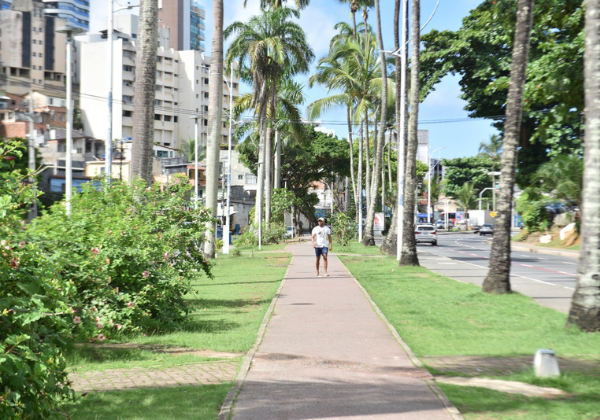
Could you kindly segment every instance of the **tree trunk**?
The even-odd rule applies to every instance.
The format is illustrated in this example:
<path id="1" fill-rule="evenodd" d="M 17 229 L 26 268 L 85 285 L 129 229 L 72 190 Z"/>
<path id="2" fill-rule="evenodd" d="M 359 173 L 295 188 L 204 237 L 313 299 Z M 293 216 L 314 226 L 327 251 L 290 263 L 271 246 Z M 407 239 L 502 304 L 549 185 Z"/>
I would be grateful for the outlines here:
<path id="1" fill-rule="evenodd" d="M 362 230 L 360 227 L 362 226 L 362 205 L 363 183 L 363 169 L 363 126 L 361 122 L 359 134 L 359 145 L 358 168 L 358 181 L 357 190 L 358 198 L 357 209 L 358 209 L 356 217 L 357 217 L 357 223 L 359 226 L 360 231 L 359 240 L 361 240 Z"/>
<path id="2" fill-rule="evenodd" d="M 209 120 L 206 165 L 206 207 L 210 210 L 212 217 L 216 218 L 217 214 L 220 149 L 222 137 L 222 105 L 223 73 L 223 0 L 214 0 L 213 5 L 213 15 L 214 23 L 209 86 L 209 109 L 208 122 Z M 204 254 L 209 258 L 214 258 L 216 250 L 216 227 L 214 222 L 207 222 L 208 229 L 206 234 Z"/>
<path id="3" fill-rule="evenodd" d="M 267 127 L 266 109 L 268 100 L 263 92 L 263 98 L 265 98 L 259 106 L 259 115 L 258 120 L 260 125 L 258 159 L 257 184 L 254 224 L 258 227 L 259 223 L 262 223 L 262 218 L 264 190 L 265 168 L 264 162 L 265 160 L 265 150 Z M 266 82 L 262 89 L 266 89 Z"/>
<path id="4" fill-rule="evenodd" d="M 369 205 L 367 214 L 366 231 L 363 240 L 364 246 L 375 246 L 374 233 L 374 219 L 377 203 L 377 195 L 380 184 L 380 175 L 382 160 L 386 119 L 387 87 L 387 71 L 385 63 L 385 55 L 381 28 L 380 9 L 379 0 L 375 0 L 375 4 L 377 25 L 377 38 L 380 52 L 382 85 L 380 129 L 378 133 L 377 145 L 374 155 L 373 177 L 372 181 Z"/>
<path id="5" fill-rule="evenodd" d="M 577 285 L 572 301 L 568 320 L 568 324 L 574 324 L 586 331 L 600 331 L 600 0 L 587 0 L 585 12 L 585 63 L 584 76 L 586 125 L 584 159 L 584 182 L 582 196 L 582 224 L 581 228 L 582 236 Z"/>
<path id="6" fill-rule="evenodd" d="M 275 152 L 275 167 L 274 188 L 281 189 L 281 140 L 278 132 L 276 129 L 275 134 L 275 145 L 276 143 Z"/>
<path id="7" fill-rule="evenodd" d="M 419 78 L 420 66 L 420 0 L 412 0 L 412 22 L 411 29 L 412 47 L 411 70 L 410 115 L 409 120 L 407 150 L 405 174 L 405 201 L 403 227 L 402 250 L 400 262 L 400 266 L 418 266 L 419 264 L 414 233 L 415 229 L 415 210 L 416 198 L 414 193 L 417 187 L 416 172 L 416 157 L 418 145 L 418 115 L 420 82 Z"/>
<path id="8" fill-rule="evenodd" d="M 156 72 L 156 62 L 158 43 L 158 0 L 142 0 L 140 7 L 140 13 L 136 61 L 136 78 L 134 102 L 133 131 L 131 169 L 131 175 L 144 179 L 149 185 L 152 181 L 152 162 L 154 138 L 154 128 Z"/>
<path id="9" fill-rule="evenodd" d="M 265 144 L 265 181 L 264 185 L 265 195 L 265 226 L 269 225 L 271 213 L 271 198 L 272 192 L 271 179 L 272 161 L 272 141 L 274 130 L 272 127 L 268 127 L 267 132 Z"/>
<path id="10" fill-rule="evenodd" d="M 503 294 L 511 291 L 510 278 L 510 243 L 511 215 L 517 158 L 517 150 L 519 143 L 524 88 L 526 80 L 526 71 L 528 60 L 533 19 L 534 0 L 519 0 L 518 4 L 516 28 L 508 97 L 506 111 L 505 134 L 504 134 L 499 193 L 497 200 L 497 211 L 488 273 L 483 283 L 483 292 Z"/>
<path id="11" fill-rule="evenodd" d="M 399 154 L 401 153 L 400 141 L 404 141 L 404 139 L 400 139 L 401 109 L 401 101 L 406 100 L 402 93 L 401 78 L 405 76 L 402 73 L 401 56 L 395 55 L 395 64 L 396 70 L 395 74 L 396 92 L 395 98 L 396 128 L 397 132 L 396 141 L 397 160 L 398 164 L 402 161 Z M 382 251 L 392 255 L 397 255 L 397 228 L 399 207 L 398 204 L 398 195 L 397 193 L 393 211 L 391 226 L 382 244 Z M 394 30 L 395 50 L 400 51 L 399 25 L 400 17 L 400 0 L 395 0 L 394 21 Z M 400 174 L 401 169 L 398 165 L 397 170 L 397 180 L 401 179 Z M 391 177 L 391 168 L 390 171 L 390 187 L 392 186 Z M 398 190 L 404 186 L 397 185 Z M 405 49 L 403 49 L 401 54 L 405 54 Z"/>
<path id="12" fill-rule="evenodd" d="M 369 129 L 368 114 L 365 109 L 365 144 L 365 179 L 365 198 L 366 203 L 367 211 L 370 206 L 370 202 L 371 198 L 370 193 L 371 180 L 370 165 L 370 150 Z"/>
<path id="13" fill-rule="evenodd" d="M 357 194 L 357 190 L 355 176 L 354 161 L 353 148 L 352 125 L 351 108 L 349 105 L 347 108 L 348 136 L 350 159 L 352 191 L 356 207 L 358 205 Z"/>

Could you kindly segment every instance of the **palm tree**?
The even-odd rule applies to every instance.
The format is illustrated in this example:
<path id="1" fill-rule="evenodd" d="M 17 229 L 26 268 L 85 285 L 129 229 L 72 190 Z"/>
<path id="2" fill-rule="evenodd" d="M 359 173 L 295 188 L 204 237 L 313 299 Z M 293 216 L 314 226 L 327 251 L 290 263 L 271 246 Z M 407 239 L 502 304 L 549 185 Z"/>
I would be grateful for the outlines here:
<path id="1" fill-rule="evenodd" d="M 260 0 L 260 4 L 263 9 L 269 6 L 275 9 L 283 7 L 283 3 L 287 3 L 287 0 Z M 303 9 L 308 6 L 311 0 L 295 0 L 296 8 L 299 10 Z M 246 7 L 248 0 L 244 0 L 244 7 Z"/>
<path id="2" fill-rule="evenodd" d="M 371 184 L 371 200 L 368 207 L 365 234 L 363 240 L 364 246 L 375 246 L 374 233 L 374 218 L 377 205 L 376 197 L 381 183 L 380 174 L 382 162 L 383 148 L 385 141 L 385 130 L 387 119 L 388 85 L 387 80 L 387 68 L 381 27 L 380 8 L 379 0 L 375 0 L 376 17 L 377 25 L 377 39 L 380 53 L 381 73 L 381 79 L 383 82 L 381 85 L 381 94 L 379 110 L 381 118 L 380 121 L 379 137 L 377 140 L 377 146 L 374 152 L 374 157 L 373 178 Z"/>
<path id="3" fill-rule="evenodd" d="M 491 135 L 489 142 L 481 142 L 479 148 L 479 155 L 486 157 L 490 159 L 492 163 L 492 177 L 493 209 L 495 212 L 495 202 L 496 190 L 495 173 L 501 158 L 502 152 L 502 137 L 497 135 Z"/>
<path id="4" fill-rule="evenodd" d="M 274 101 L 277 96 L 277 85 L 280 78 L 290 77 L 295 74 L 307 72 L 314 55 L 306 40 L 303 30 L 297 23 L 291 21 L 291 18 L 300 18 L 297 10 L 282 7 L 269 10 L 264 9 L 260 15 L 252 17 L 247 23 L 235 22 L 224 31 L 225 38 L 235 34 L 234 38 L 227 53 L 227 67 L 231 66 L 234 60 L 239 61 L 241 72 L 248 75 L 253 84 L 253 91 L 251 105 L 257 115 L 260 126 L 260 142 L 257 201 L 258 209 L 255 216 L 255 223 L 259 223 L 262 210 L 262 198 L 265 187 L 264 183 L 265 175 L 264 155 L 267 147 L 267 128 L 271 125 L 268 120 L 269 107 L 276 109 Z"/>
<path id="5" fill-rule="evenodd" d="M 532 181 L 539 183 L 540 190 L 552 194 L 555 198 L 563 200 L 572 201 L 581 209 L 583 183 L 584 163 L 583 159 L 577 155 L 560 155 L 553 158 L 549 161 L 541 165 L 532 177 Z"/>
<path id="6" fill-rule="evenodd" d="M 154 113 L 156 74 L 156 60 L 158 44 L 158 0 L 142 0 L 140 6 L 140 22 L 138 34 L 136 61 L 136 92 L 134 100 L 135 110 L 133 120 L 133 135 L 131 169 L 132 176 L 138 176 L 145 180 L 148 184 L 152 182 L 152 160 L 154 133 Z"/>
<path id="7" fill-rule="evenodd" d="M 579 262 L 579 274 L 576 289 L 573 296 L 567 324 L 574 324 L 586 331 L 600 331 L 600 284 L 598 280 L 600 269 L 600 171 L 598 164 L 598 156 L 600 156 L 600 86 L 598 82 L 600 78 L 600 35 L 598 29 L 600 25 L 600 0 L 587 0 L 585 13 L 586 17 L 585 30 L 586 42 L 584 80 L 586 109 L 585 162 L 582 213 L 583 218 L 582 225 L 581 256 Z"/>
<path id="8" fill-rule="evenodd" d="M 483 291 L 490 293 L 507 293 L 511 291 L 510 282 L 510 226 L 517 157 L 517 149 L 520 138 L 520 130 L 523 106 L 523 97 L 533 21 L 534 0 L 519 0 L 517 7 L 517 20 L 507 105 L 506 110 L 505 133 L 503 143 L 503 152 L 501 166 L 500 186 L 497 204 L 497 212 L 488 273 L 483 284 Z"/>
<path id="9" fill-rule="evenodd" d="M 356 18 L 355 15 L 360 7 L 373 7 L 374 3 L 374 0 L 338 0 L 339 3 L 350 4 L 350 10 L 352 15 L 353 27 L 354 38 L 356 38 L 357 30 Z"/>
<path id="10" fill-rule="evenodd" d="M 476 192 L 473 183 L 466 182 L 457 192 L 456 196 L 456 200 L 460 207 L 462 207 L 465 213 L 465 219 L 467 231 L 469 228 L 469 224 L 468 211 L 476 206 L 477 201 L 476 198 Z"/>
<path id="11" fill-rule="evenodd" d="M 410 109 L 405 165 L 405 198 L 402 245 L 400 265 L 405 266 L 417 266 L 419 265 L 414 234 L 415 228 L 415 218 L 414 211 L 416 198 L 412 192 L 417 190 L 416 165 L 416 156 L 418 145 L 418 122 L 419 92 L 420 82 L 419 78 L 420 68 L 420 0 L 412 0 L 412 23 L 411 28 L 412 50 L 411 66 Z"/>
<path id="12" fill-rule="evenodd" d="M 206 206 L 211 212 L 212 217 L 216 218 L 217 213 L 218 191 L 219 165 L 222 123 L 222 100 L 223 78 L 223 0 L 215 0 L 213 4 L 213 19 L 214 23 L 209 86 L 209 125 L 208 129 L 206 185 Z M 216 227 L 214 222 L 208 222 L 204 252 L 208 258 L 214 258 L 216 249 Z"/>

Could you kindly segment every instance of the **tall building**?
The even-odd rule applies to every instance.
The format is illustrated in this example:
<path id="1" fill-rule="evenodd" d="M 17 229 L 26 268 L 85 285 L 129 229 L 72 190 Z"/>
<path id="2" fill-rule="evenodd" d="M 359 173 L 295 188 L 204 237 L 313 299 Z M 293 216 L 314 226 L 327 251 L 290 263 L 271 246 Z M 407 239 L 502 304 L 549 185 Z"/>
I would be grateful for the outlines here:
<path id="1" fill-rule="evenodd" d="M 65 54 L 66 34 L 57 33 L 56 29 L 67 24 L 65 20 L 46 14 L 45 4 L 38 0 L 31 2 L 32 10 L 27 12 L 10 10 L 10 4 L 3 2 L 0 12 L 0 88 L 12 93 L 21 95 L 32 89 L 44 92 L 52 96 L 64 96 L 65 86 Z"/>
<path id="2" fill-rule="evenodd" d="M 185 149 L 187 142 L 195 137 L 195 124 L 191 116 L 198 115 L 198 133 L 201 144 L 206 144 L 208 121 L 210 58 L 197 51 L 179 51 L 161 46 L 157 50 L 154 128 L 154 140 L 157 144 L 168 147 Z M 84 37 L 77 37 L 81 104 L 81 114 L 86 133 L 98 138 L 105 139 L 107 131 L 107 94 L 108 78 L 106 68 L 97 64 L 107 62 L 107 43 L 105 34 L 89 34 Z M 113 112 L 112 127 L 113 139 L 126 139 L 133 136 L 134 99 L 135 95 L 135 69 L 136 43 L 134 35 L 116 31 L 113 43 Z M 239 80 L 235 79 L 230 92 L 226 82 L 223 87 L 223 108 L 228 110 L 231 93 L 234 97 L 239 96 Z M 132 20 L 132 24 L 119 24 L 121 29 L 136 28 L 138 17 L 134 15 L 123 15 Z M 224 120 L 222 141 L 225 145 L 228 140 L 228 125 Z"/>
<path id="3" fill-rule="evenodd" d="M 204 42 L 205 38 L 205 10 L 203 6 L 192 0 L 159 0 L 159 27 L 170 29 L 170 43 L 169 47 L 177 51 L 190 50 L 194 50 L 204 52 L 205 48 Z"/>
<path id="4" fill-rule="evenodd" d="M 79 27 L 85 31 L 89 31 L 89 24 L 90 18 L 89 14 L 90 10 L 89 0 L 43 0 L 46 15 L 58 17 L 66 21 L 69 25 Z"/>
<path id="5" fill-rule="evenodd" d="M 89 15 L 90 9 L 89 0 L 0 0 L 0 10 L 10 10 L 14 2 L 17 6 L 16 10 L 24 11 L 28 11 L 32 4 L 44 2 L 43 6 L 45 14 L 50 17 L 58 17 L 69 24 L 67 25 L 79 27 L 85 31 L 89 31 L 89 23 L 90 19 Z"/>

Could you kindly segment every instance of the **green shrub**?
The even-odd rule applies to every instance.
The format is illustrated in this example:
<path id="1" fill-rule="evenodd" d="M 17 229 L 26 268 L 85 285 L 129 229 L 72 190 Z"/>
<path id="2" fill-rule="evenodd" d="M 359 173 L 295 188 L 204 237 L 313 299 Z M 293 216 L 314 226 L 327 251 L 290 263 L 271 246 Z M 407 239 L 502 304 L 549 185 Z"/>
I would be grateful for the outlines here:
<path id="1" fill-rule="evenodd" d="M 262 243 L 266 245 L 267 244 L 278 244 L 284 240 L 284 236 L 287 230 L 285 224 L 281 223 L 270 222 L 267 227 L 263 225 L 262 232 Z"/>
<path id="2" fill-rule="evenodd" d="M 84 187 L 83 193 L 73 195 L 71 217 L 67 216 L 63 205 L 56 205 L 33 223 L 27 233 L 27 241 L 37 242 L 56 265 L 61 267 L 61 275 L 76 287 L 73 304 L 78 311 L 79 322 L 74 332 L 80 338 L 99 340 L 134 331 L 174 329 L 182 322 L 189 310 L 183 296 L 191 291 L 190 280 L 198 269 L 210 276 L 209 263 L 203 258 L 201 246 L 206 222 L 210 220 L 207 209 L 192 210 L 188 205 L 191 186 L 182 178 L 175 176 L 175 182 L 163 191 L 157 184 L 147 188 L 143 181 L 137 180 L 129 184 L 114 181 L 110 187 L 104 186 L 99 191 L 90 185 Z"/>
<path id="3" fill-rule="evenodd" d="M 339 245 L 344 247 L 348 246 L 349 242 L 353 240 L 357 235 L 357 224 L 355 219 L 345 214 L 340 212 L 333 215 L 332 218 L 332 236 L 337 239 Z"/>
<path id="4" fill-rule="evenodd" d="M 58 417 L 57 407 L 66 401 L 74 399 L 74 392 L 70 389 L 65 369 L 65 360 L 63 353 L 66 343 L 65 339 L 72 326 L 73 310 L 68 302 L 76 292 L 72 284 L 62 278 L 57 267 L 35 244 L 19 240 L 25 229 L 22 220 L 26 207 L 33 201 L 33 189 L 25 182 L 28 173 L 15 168 L 13 157 L 21 157 L 25 149 L 24 144 L 18 141 L 0 141 L 0 239 L 0 276 L 2 283 L 0 290 L 0 418 L 13 418 L 50 419 Z"/>

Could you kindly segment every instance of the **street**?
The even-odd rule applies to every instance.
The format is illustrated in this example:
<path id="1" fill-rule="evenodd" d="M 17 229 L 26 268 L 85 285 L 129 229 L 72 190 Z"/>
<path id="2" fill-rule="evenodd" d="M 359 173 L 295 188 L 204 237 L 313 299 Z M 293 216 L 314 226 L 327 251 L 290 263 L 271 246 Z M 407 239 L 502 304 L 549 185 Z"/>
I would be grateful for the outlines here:
<path id="1" fill-rule="evenodd" d="M 526 252 L 512 251 L 511 284 L 512 290 L 534 298 L 539 304 L 567 313 L 570 307 L 570 301 L 576 285 L 577 271 L 577 260 L 572 258 Z M 418 244 L 419 260 L 421 265 L 440 274 L 465 282 L 481 285 L 488 271 L 491 237 L 483 237 L 473 234 L 440 234 L 438 238 L 438 246 L 431 246 L 427 244 Z"/>

